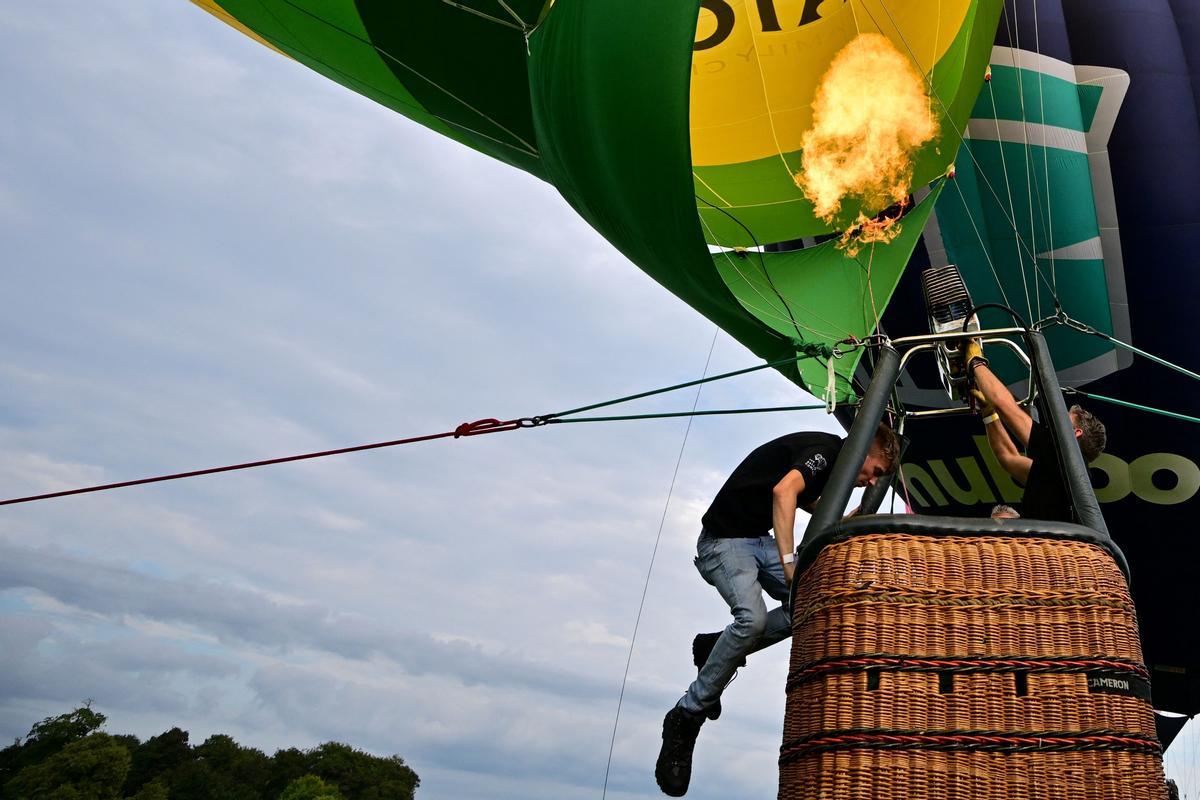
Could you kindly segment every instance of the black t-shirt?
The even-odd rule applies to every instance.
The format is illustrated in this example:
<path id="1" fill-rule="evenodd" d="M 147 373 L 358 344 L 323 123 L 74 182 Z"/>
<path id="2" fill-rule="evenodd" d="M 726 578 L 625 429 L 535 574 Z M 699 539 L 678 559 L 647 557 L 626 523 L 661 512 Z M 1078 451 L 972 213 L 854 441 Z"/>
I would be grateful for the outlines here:
<path id="1" fill-rule="evenodd" d="M 1074 522 L 1073 507 L 1070 493 L 1064 481 L 1060 460 L 1049 431 L 1045 426 L 1035 421 L 1032 426 L 1025 453 L 1032 461 L 1022 503 L 1023 516 L 1034 519 L 1068 522 Z"/>
<path id="2" fill-rule="evenodd" d="M 815 432 L 801 432 L 786 435 L 758 447 L 743 460 L 726 481 L 702 519 L 704 528 L 708 535 L 721 538 L 748 538 L 766 535 L 772 527 L 773 488 L 794 468 L 804 476 L 805 488 L 797 498 L 797 507 L 805 507 L 817 500 L 823 490 L 844 440 L 834 434 Z"/>

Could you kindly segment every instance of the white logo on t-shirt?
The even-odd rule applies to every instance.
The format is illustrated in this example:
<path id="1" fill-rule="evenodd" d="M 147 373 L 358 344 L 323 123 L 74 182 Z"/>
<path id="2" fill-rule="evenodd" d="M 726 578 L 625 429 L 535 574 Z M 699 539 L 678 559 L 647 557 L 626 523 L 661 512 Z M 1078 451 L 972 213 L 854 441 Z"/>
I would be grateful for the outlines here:
<path id="1" fill-rule="evenodd" d="M 811 472 L 816 473 L 822 470 L 827 466 L 827 462 L 825 458 L 822 454 L 816 454 L 806 461 L 805 465 Z"/>

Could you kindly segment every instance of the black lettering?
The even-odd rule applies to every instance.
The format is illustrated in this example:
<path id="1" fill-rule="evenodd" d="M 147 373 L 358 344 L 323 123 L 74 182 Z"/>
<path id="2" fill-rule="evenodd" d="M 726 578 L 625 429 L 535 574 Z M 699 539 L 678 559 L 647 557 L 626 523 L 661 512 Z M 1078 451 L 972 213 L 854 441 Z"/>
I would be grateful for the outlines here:
<path id="1" fill-rule="evenodd" d="M 757 0 L 757 5 L 760 18 L 762 22 L 762 32 L 775 32 L 782 31 L 774 4 L 774 0 Z"/>
<path id="2" fill-rule="evenodd" d="M 709 11 L 716 17 L 717 26 L 713 33 L 704 39 L 695 43 L 693 49 L 695 51 L 701 51 L 717 46 L 726 40 L 734 28 L 736 21 L 735 13 L 732 7 L 728 5 L 727 0 L 700 0 L 700 7 Z"/>
<path id="3" fill-rule="evenodd" d="M 817 14 L 817 10 L 824 0 L 806 0 L 798 26 L 803 26 L 822 19 L 821 15 Z"/>

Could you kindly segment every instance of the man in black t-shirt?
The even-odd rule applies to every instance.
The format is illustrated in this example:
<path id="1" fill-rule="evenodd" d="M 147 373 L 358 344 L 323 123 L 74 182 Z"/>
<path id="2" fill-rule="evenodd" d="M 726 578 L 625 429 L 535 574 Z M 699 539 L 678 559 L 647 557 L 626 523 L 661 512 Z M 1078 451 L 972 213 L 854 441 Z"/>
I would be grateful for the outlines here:
<path id="1" fill-rule="evenodd" d="M 699 670 L 698 676 L 664 720 L 662 748 L 656 766 L 656 780 L 665 794 L 678 797 L 686 793 L 690 777 L 692 750 L 701 724 L 720 715 L 719 696 L 747 655 L 790 636 L 791 622 L 786 603 L 793 574 L 794 526 L 797 507 L 811 512 L 822 492 L 845 440 L 830 433 L 802 432 L 786 435 L 756 448 L 736 467 L 703 517 L 695 564 L 704 580 L 715 587 L 729 606 L 734 620 L 722 633 L 697 636 L 692 651 Z M 885 424 L 880 426 L 855 483 L 865 487 L 893 470 L 900 449 L 895 435 Z M 768 612 L 762 592 L 781 602 L 780 606 Z"/>
<path id="2" fill-rule="evenodd" d="M 979 397 L 989 444 L 1001 467 L 1025 487 L 1021 513 L 1024 518 L 1069 522 L 1076 522 L 1070 493 L 1065 483 L 1060 459 L 1049 432 L 1043 424 L 1034 421 L 990 369 L 977 340 L 970 340 L 964 351 L 964 360 Z M 1091 462 L 1103 452 L 1106 441 L 1106 432 L 1103 423 L 1080 406 L 1074 405 L 1068 411 L 1085 463 Z M 1021 454 L 1009 436 L 1010 430 L 1025 449 L 1025 455 Z"/>

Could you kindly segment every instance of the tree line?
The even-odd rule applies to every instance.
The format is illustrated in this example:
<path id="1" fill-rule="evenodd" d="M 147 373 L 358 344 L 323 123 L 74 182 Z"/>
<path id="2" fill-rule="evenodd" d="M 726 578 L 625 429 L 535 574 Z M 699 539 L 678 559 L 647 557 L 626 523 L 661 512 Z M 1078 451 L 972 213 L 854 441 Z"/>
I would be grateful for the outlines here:
<path id="1" fill-rule="evenodd" d="M 259 750 L 237 744 L 229 735 L 217 734 L 192 747 L 188 732 L 176 727 L 142 742 L 134 735 L 113 735 L 100 730 L 107 718 L 87 705 L 34 724 L 27 735 L 0 751 L 0 800 L 413 800 L 420 778 L 399 756 L 377 757 L 338 742 L 327 742 L 309 750 L 283 749 L 270 756 Z"/>

